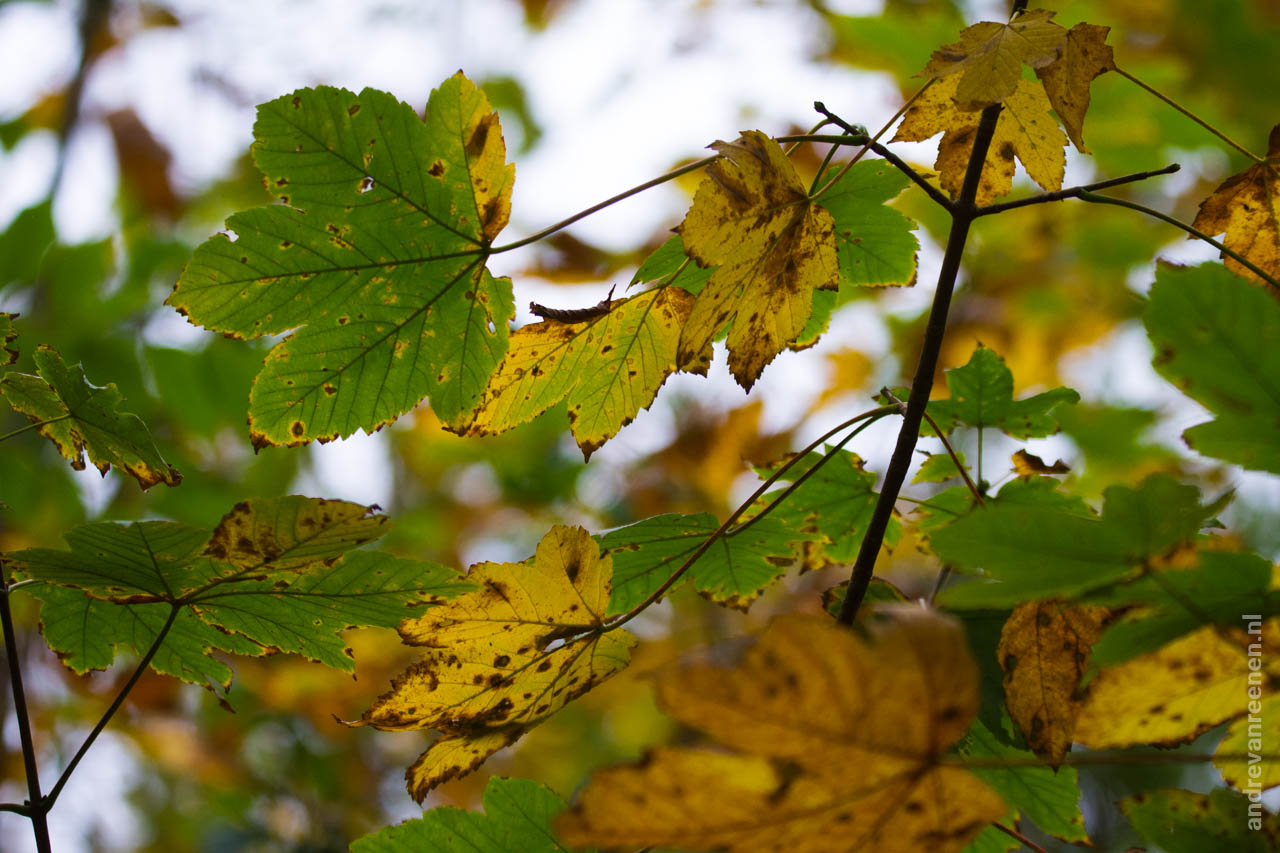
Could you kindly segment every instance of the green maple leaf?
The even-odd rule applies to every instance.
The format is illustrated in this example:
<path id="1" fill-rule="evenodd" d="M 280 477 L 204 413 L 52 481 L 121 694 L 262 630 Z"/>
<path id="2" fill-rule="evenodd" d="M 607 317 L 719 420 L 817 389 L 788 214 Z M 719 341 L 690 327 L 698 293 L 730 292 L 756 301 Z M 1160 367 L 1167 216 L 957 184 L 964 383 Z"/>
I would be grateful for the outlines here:
<path id="1" fill-rule="evenodd" d="M 233 214 L 226 225 L 236 238 L 218 235 L 198 248 L 167 302 L 196 324 L 240 339 L 293 332 L 271 350 L 250 394 L 250 434 L 255 445 L 292 445 L 350 435 L 361 427 L 370 432 L 403 414 L 429 394 L 434 411 L 448 424 L 459 424 L 471 416 L 488 377 L 506 352 L 508 323 L 515 313 L 509 280 L 492 278 L 484 264 L 493 240 L 507 221 L 514 168 L 507 164 L 498 120 L 483 93 L 459 73 L 431 93 L 423 120 L 407 105 L 371 88 L 358 94 L 327 87 L 297 91 L 259 107 L 253 155 L 269 190 L 284 203 Z"/>
<path id="2" fill-rule="evenodd" d="M 77 471 L 85 468 L 85 454 L 104 475 L 113 465 L 134 477 L 144 490 L 160 482 L 172 486 L 181 482 L 181 475 L 164 461 L 143 422 L 136 416 L 116 409 L 124 399 L 113 383 L 101 388 L 89 383 L 80 364 L 68 366 L 56 349 L 41 344 L 33 355 L 39 376 L 10 372 L 0 379 L 0 390 L 13 408 L 39 426 L 37 430 L 51 441 Z M 6 334 L 6 343 L 16 335 Z"/>
<path id="3" fill-rule="evenodd" d="M 43 603 L 41 618 L 48 644 L 78 673 L 108 666 L 121 646 L 143 655 L 173 615 L 173 623 L 151 664 L 157 671 L 190 681 L 228 688 L 231 671 L 207 654 L 212 649 L 249 656 L 285 651 L 350 672 L 354 664 L 338 633 L 347 628 L 362 626 L 394 627 L 418 608 L 470 588 L 455 582 L 455 573 L 440 566 L 353 549 L 384 534 L 386 519 L 357 504 L 292 496 L 239 503 L 212 532 L 174 522 L 102 523 L 79 526 L 66 535 L 70 550 L 30 549 L 6 554 L 6 562 L 29 578 L 45 582 L 32 590 Z"/>
<path id="4" fill-rule="evenodd" d="M 1153 363 L 1159 373 L 1219 417 L 1184 431 L 1183 439 L 1198 452 L 1252 469 L 1280 473 L 1280 356 L 1274 341 L 1280 340 L 1280 307 L 1272 294 L 1225 269 L 1221 264 L 1209 263 L 1191 268 L 1160 264 L 1143 319 L 1156 354 Z"/>
<path id="5" fill-rule="evenodd" d="M 927 409 L 943 432 L 948 433 L 962 425 L 978 428 L 995 427 L 1016 438 L 1044 437 L 1058 431 L 1058 422 L 1053 410 L 1061 405 L 1078 403 L 1079 394 L 1072 389 L 1060 387 L 1020 400 L 1013 400 L 1014 381 L 1012 374 L 1000 356 L 990 349 L 979 345 L 966 365 L 946 371 L 946 379 L 951 395 L 950 399 L 931 401 Z"/>
<path id="6" fill-rule="evenodd" d="M 385 828 L 352 843 L 351 853 L 397 853 L 404 850 L 430 850 L 442 853 L 567 853 L 568 849 L 557 842 L 552 832 L 552 822 L 566 807 L 564 801 L 552 791 L 530 780 L 495 778 L 489 780 L 484 792 L 484 814 L 451 807 L 439 807 L 424 813 L 423 817 Z"/>

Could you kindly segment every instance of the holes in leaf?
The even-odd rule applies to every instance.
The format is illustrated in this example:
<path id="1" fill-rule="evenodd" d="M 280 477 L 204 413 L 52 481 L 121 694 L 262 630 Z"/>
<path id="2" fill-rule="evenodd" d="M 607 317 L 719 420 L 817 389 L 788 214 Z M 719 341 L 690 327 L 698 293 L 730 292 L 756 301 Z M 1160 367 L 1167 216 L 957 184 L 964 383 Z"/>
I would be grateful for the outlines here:
<path id="1" fill-rule="evenodd" d="M 369 176 L 365 176 L 362 180 L 358 190 L 360 194 L 366 193 L 374 187 L 375 183 L 374 179 Z"/>

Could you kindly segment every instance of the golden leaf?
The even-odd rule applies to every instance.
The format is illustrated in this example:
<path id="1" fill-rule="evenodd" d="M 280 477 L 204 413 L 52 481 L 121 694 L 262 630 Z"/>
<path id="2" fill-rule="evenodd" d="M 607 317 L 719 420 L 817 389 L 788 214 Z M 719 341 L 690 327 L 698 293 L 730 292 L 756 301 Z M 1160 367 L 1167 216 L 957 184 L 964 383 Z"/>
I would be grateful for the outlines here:
<path id="1" fill-rule="evenodd" d="M 1049 101 L 1058 115 L 1071 141 L 1080 152 L 1090 153 L 1083 143 L 1083 121 L 1090 102 L 1090 85 L 1093 79 L 1107 71 L 1115 69 L 1112 48 L 1105 43 L 1110 27 L 1078 23 L 1067 32 L 1060 58 L 1035 70 L 1042 83 Z"/>
<path id="2" fill-rule="evenodd" d="M 1026 479 L 1030 479 L 1038 476 L 1054 474 L 1065 474 L 1070 473 L 1070 468 L 1064 461 L 1060 459 L 1051 464 L 1045 462 L 1042 458 L 1021 448 L 1013 454 L 1011 458 L 1015 474 L 1019 477 Z"/>
<path id="3" fill-rule="evenodd" d="M 1251 674 L 1265 694 L 1280 689 L 1280 664 L 1271 657 L 1252 658 L 1267 665 L 1253 670 L 1248 653 L 1251 636 L 1242 631 L 1206 626 L 1159 649 L 1112 668 L 1105 669 L 1091 682 L 1089 697 L 1077 721 L 1075 740 L 1095 748 L 1124 747 L 1140 744 L 1170 745 L 1187 742 L 1210 728 L 1246 713 Z M 1280 619 L 1273 619 L 1263 624 L 1262 648 L 1276 648 L 1280 643 Z"/>
<path id="4" fill-rule="evenodd" d="M 723 156 L 708 168 L 684 222 L 679 227 L 686 253 L 702 266 L 719 266 L 695 301 L 679 342 L 678 359 L 681 364 L 696 362 L 719 331 L 732 321 L 727 341 L 730 369 L 741 386 L 749 390 L 766 365 L 804 330 L 811 313 L 814 289 L 837 289 L 839 278 L 834 219 L 830 213 L 810 200 L 804 185 L 776 142 L 758 131 L 745 131 L 736 143 L 717 142 L 710 146 Z"/>
<path id="5" fill-rule="evenodd" d="M 750 853 L 757 851 L 957 851 L 1007 810 L 1001 799 L 965 769 L 940 765 L 940 757 L 966 731 L 979 706 L 977 672 L 958 622 L 934 612 L 904 606 L 883 611 L 892 618 L 870 625 L 871 643 L 824 617 L 793 614 L 776 619 L 732 668 L 701 663 L 662 674 L 657 691 L 663 709 L 682 723 L 702 730 L 736 753 L 704 748 L 665 748 L 652 753 L 638 765 L 610 769 L 594 776 L 576 805 L 556 822 L 559 836 L 573 846 L 633 847 L 646 845 Z"/>
<path id="6" fill-rule="evenodd" d="M 1050 20 L 1056 12 L 1044 10 L 1031 10 L 1020 15 L 1008 24 L 981 22 L 962 30 L 960 41 L 942 47 L 934 52 L 929 63 L 918 76 L 943 77 L 963 72 L 957 83 L 956 100 L 966 109 L 979 109 L 987 105 L 1003 101 L 1014 92 L 1018 85 L 1024 63 L 1034 68 L 1040 68 L 1053 62 L 1061 56 L 1066 30 Z"/>
<path id="7" fill-rule="evenodd" d="M 586 458 L 651 404 L 663 382 L 679 367 L 676 358 L 677 343 L 695 298 L 679 287 L 662 287 L 615 303 L 608 313 L 577 324 L 551 320 L 525 326 L 510 335 L 508 353 L 488 382 L 478 413 L 463 435 L 498 434 L 526 422 L 567 398 L 570 427 Z"/>
<path id="8" fill-rule="evenodd" d="M 399 629 L 404 643 L 429 649 L 426 657 L 406 670 L 355 725 L 369 725 L 386 730 L 436 729 L 444 733 L 408 771 L 409 791 L 419 802 L 434 786 L 472 771 L 492 753 L 516 740 L 521 734 L 626 666 L 634 637 L 624 632 L 605 632 L 604 615 L 611 592 L 612 561 L 581 527 L 556 526 L 541 540 L 532 563 L 480 563 L 471 568 L 466 579 L 480 588 L 432 610 L 428 616 L 404 621 Z"/>
<path id="9" fill-rule="evenodd" d="M 1078 687 L 1087 667 L 1090 651 L 1102 631 L 1108 611 L 1102 607 L 1064 605 L 1055 601 L 1024 603 L 1015 608 L 1003 628 L 997 654 L 1004 676 L 1003 682 L 1010 716 L 1022 731 L 1029 747 L 1041 757 L 1057 765 L 1070 746 L 1077 716 L 1085 700 Z"/>
<path id="10" fill-rule="evenodd" d="M 1051 106 L 1042 88 L 1027 80 L 1018 80 L 1016 91 L 1005 100 L 984 165 L 976 199 L 977 205 L 983 205 L 1010 191 L 1015 168 L 1015 157 L 1022 162 L 1029 176 L 1045 190 L 1060 190 L 1065 169 L 1065 147 L 1068 140 L 1049 113 Z M 893 141 L 922 141 L 940 132 L 944 133 L 935 167 L 939 171 L 941 184 L 953 198 L 958 197 L 969 160 L 981 112 L 961 109 L 954 98 L 957 80 L 953 77 L 941 80 L 929 88 L 908 111 Z"/>
<path id="11" fill-rule="evenodd" d="M 1209 235 L 1225 234 L 1223 243 L 1275 278 L 1280 278 L 1280 176 L 1280 123 L 1271 130 L 1266 163 L 1254 165 L 1224 181 L 1201 205 L 1192 226 Z M 1244 277 L 1260 282 L 1259 277 L 1234 259 L 1224 256 L 1227 268 Z"/>

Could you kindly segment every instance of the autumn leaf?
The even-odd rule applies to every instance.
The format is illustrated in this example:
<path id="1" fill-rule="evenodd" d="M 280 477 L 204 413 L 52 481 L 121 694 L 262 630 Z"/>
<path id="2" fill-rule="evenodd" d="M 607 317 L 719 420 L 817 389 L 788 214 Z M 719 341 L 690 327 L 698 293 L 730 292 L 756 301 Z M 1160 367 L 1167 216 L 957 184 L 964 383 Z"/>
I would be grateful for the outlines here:
<path id="1" fill-rule="evenodd" d="M 1056 12 L 1044 10 L 1030 10 L 1014 17 L 1010 23 L 980 22 L 962 30 L 960 41 L 942 47 L 934 52 L 929 63 L 918 76 L 943 78 L 959 73 L 954 99 L 964 110 L 978 110 L 987 105 L 1003 101 L 1014 93 L 1021 79 L 1023 63 L 1038 70 L 1062 57 L 1067 30 L 1051 21 Z"/>
<path id="2" fill-rule="evenodd" d="M 448 424 L 463 423 L 477 406 L 487 378 L 506 353 L 508 324 L 514 313 L 510 281 L 493 278 L 483 265 L 492 241 L 507 221 L 514 167 L 507 165 L 499 123 L 483 93 L 459 72 L 431 93 L 423 120 L 407 105 L 371 88 L 357 94 L 328 87 L 303 89 L 259 107 L 253 156 L 269 190 L 283 203 L 234 214 L 226 223 L 234 239 L 219 234 L 198 248 L 167 301 L 197 325 L 240 339 L 293 332 L 271 350 L 250 394 L 250 434 L 255 445 L 293 445 L 378 429 L 429 396 L 433 410 Z"/>
<path id="3" fill-rule="evenodd" d="M 811 314 L 814 290 L 838 288 L 839 268 L 834 235 L 836 225 L 830 212 L 809 199 L 808 192 L 777 143 L 759 131 L 745 131 L 736 142 L 717 142 L 710 146 L 722 156 L 708 168 L 684 222 L 679 227 L 686 253 L 702 266 L 718 266 L 696 298 L 680 339 L 677 359 L 680 364 L 695 362 L 719 332 L 732 321 L 727 340 L 730 370 L 743 388 L 749 390 L 767 364 L 804 330 Z"/>
<path id="4" fill-rule="evenodd" d="M 353 668 L 351 654 L 339 634 L 347 628 L 361 626 L 395 627 L 411 609 L 442 600 L 469 587 L 457 585 L 454 573 L 440 566 L 354 549 L 384 534 L 387 520 L 366 507 L 346 502 L 290 496 L 241 502 L 211 531 L 173 522 L 101 523 L 78 526 L 65 536 L 70 550 L 30 549 L 5 554 L 6 562 L 31 579 L 44 582 L 31 590 L 43 603 L 41 620 L 47 642 L 75 673 L 107 667 L 121 648 L 144 655 L 173 613 L 173 623 L 150 666 L 159 672 L 226 691 L 230 681 L 230 668 L 209 654 L 212 649 L 251 657 L 278 652 L 292 653 L 350 672 Z"/>
<path id="5" fill-rule="evenodd" d="M 1111 28 L 1081 22 L 1075 25 L 1066 33 L 1059 57 L 1049 64 L 1036 67 L 1036 73 L 1042 82 L 1046 94 L 1073 145 L 1083 153 L 1089 153 L 1083 142 L 1083 122 L 1090 103 L 1090 87 L 1092 80 L 1106 71 L 1115 69 L 1112 48 L 1104 43 Z"/>
<path id="6" fill-rule="evenodd" d="M 1207 850 L 1229 850 L 1235 853 L 1268 853 L 1280 848 L 1280 818 L 1262 808 L 1257 827 L 1250 824 L 1250 799 L 1238 792 L 1218 788 L 1206 794 L 1182 790 L 1170 789 L 1143 793 L 1120 800 L 1119 805 L 1135 830 L 1146 840 L 1167 853 L 1200 853 Z"/>
<path id="7" fill-rule="evenodd" d="M 732 667 L 701 663 L 670 670 L 659 676 L 658 697 L 663 709 L 682 723 L 705 732 L 721 744 L 720 748 L 666 747 L 650 753 L 641 764 L 597 772 L 572 808 L 556 821 L 557 834 L 569 844 L 618 848 L 650 845 L 694 850 L 763 851 L 958 851 L 1007 810 L 1001 799 L 965 769 L 939 764 L 939 759 L 964 733 L 979 708 L 977 673 L 959 624 L 944 616 L 917 608 L 887 609 L 888 620 L 869 625 L 871 643 L 822 616 L 790 615 L 777 618 Z"/>
<path id="8" fill-rule="evenodd" d="M 351 843 L 351 853 L 400 853 L 407 850 L 438 851 L 444 853 L 568 853 L 552 836 L 552 821 L 566 808 L 563 800 L 551 790 L 530 780 L 493 777 L 488 782 L 483 794 L 484 814 L 447 806 L 435 808 L 423 814 L 422 818 L 387 827 Z"/>
<path id="9" fill-rule="evenodd" d="M 464 435 L 496 434 L 525 423 L 567 398 L 570 427 L 586 459 L 651 403 L 667 377 L 678 369 L 676 351 L 681 332 L 693 304 L 693 297 L 682 289 L 668 285 L 616 302 L 608 313 L 576 324 L 552 319 L 522 327 L 510 336 L 508 353 L 496 372 L 490 377 L 474 420 L 465 427 Z"/>
<path id="10" fill-rule="evenodd" d="M 1271 619 L 1263 623 L 1260 635 L 1246 634 L 1243 622 L 1231 630 L 1208 625 L 1167 645 L 1115 667 L 1103 669 L 1090 683 L 1089 697 L 1076 723 L 1075 740 L 1094 748 L 1124 747 L 1139 744 L 1173 745 L 1186 742 L 1217 725 L 1245 714 L 1250 684 L 1258 684 L 1261 693 L 1272 694 L 1280 687 L 1280 666 L 1263 655 L 1260 667 L 1250 667 L 1249 643 L 1261 642 L 1263 648 L 1275 648 L 1280 642 L 1280 619 Z"/>
<path id="11" fill-rule="evenodd" d="M 1034 752 L 1054 765 L 1060 764 L 1071 744 L 1075 721 L 1085 698 L 1080 684 L 1088 669 L 1090 650 L 1100 634 L 1108 616 L 1107 609 L 1094 606 L 1071 606 L 1055 601 L 1021 603 L 1014 609 L 1003 628 L 997 654 L 1003 671 L 1006 700 L 1011 717 Z"/>
<path id="12" fill-rule="evenodd" d="M 19 354 L 17 349 L 7 346 L 18 338 L 18 333 L 14 327 L 12 321 L 18 315 L 0 312 L 0 366 L 9 366 L 17 361 Z"/>
<path id="13" fill-rule="evenodd" d="M 1274 379 L 1280 375 L 1280 349 L 1270 344 L 1280 336 L 1280 307 L 1273 296 L 1215 263 L 1186 268 L 1160 263 L 1143 319 L 1155 353 L 1153 364 L 1159 373 L 1217 416 L 1215 420 L 1186 429 L 1183 439 L 1200 453 L 1252 469 L 1280 473 L 1280 389 Z"/>
<path id="14" fill-rule="evenodd" d="M 984 163 L 975 202 L 980 207 L 1011 191 L 1016 159 L 1021 161 L 1029 176 L 1045 190 L 1060 190 L 1065 170 L 1065 149 L 1067 139 L 1050 114 L 1051 105 L 1042 87 L 1020 78 L 1013 93 L 1005 98 L 992 141 Z M 930 86 L 908 110 L 892 141 L 922 141 L 940 133 L 944 134 L 935 164 L 942 185 L 954 198 L 958 197 L 968 165 L 981 111 L 966 110 L 956 103 L 957 77 L 942 78 Z"/>
<path id="15" fill-rule="evenodd" d="M 406 773 L 409 791 L 419 803 L 433 787 L 473 771 L 491 754 L 515 741 L 527 730 L 627 666 L 634 638 L 625 632 L 605 630 L 605 615 L 611 592 L 612 561 L 581 527 L 556 526 L 543 538 L 531 563 L 479 563 L 465 577 L 476 589 L 418 619 L 406 620 L 399 628 L 404 643 L 426 649 L 426 656 L 394 680 L 392 690 L 379 698 L 354 726 L 368 725 L 385 730 L 434 729 L 442 733 Z"/>
<path id="16" fill-rule="evenodd" d="M 1225 180 L 1200 206 L 1192 226 L 1211 236 L 1224 234 L 1223 244 L 1246 258 L 1274 278 L 1280 278 L 1280 161 L 1280 123 L 1270 132 L 1266 162 L 1255 164 Z M 1258 283 L 1261 279 L 1233 258 L 1223 255 L 1227 269 Z"/>
<path id="17" fill-rule="evenodd" d="M 1045 462 L 1042 458 L 1023 449 L 1021 449 L 1012 454 L 1011 461 L 1015 475 L 1022 478 L 1033 478 L 1052 474 L 1057 475 L 1070 473 L 1070 467 L 1060 459 L 1051 464 Z"/>
<path id="18" fill-rule="evenodd" d="M 92 385 L 87 379 L 81 365 L 67 366 L 58 350 L 41 344 L 33 354 L 39 376 L 10 372 L 0 379 L 0 391 L 14 409 L 36 424 L 40 433 L 49 438 L 75 470 L 86 468 L 85 455 L 104 476 L 112 465 L 134 477 L 144 490 L 159 483 L 174 486 L 181 482 L 181 474 L 165 462 L 145 425 L 137 416 L 117 410 L 124 399 L 113 383 L 103 387 Z M 6 333 L 5 344 L 17 335 Z"/>

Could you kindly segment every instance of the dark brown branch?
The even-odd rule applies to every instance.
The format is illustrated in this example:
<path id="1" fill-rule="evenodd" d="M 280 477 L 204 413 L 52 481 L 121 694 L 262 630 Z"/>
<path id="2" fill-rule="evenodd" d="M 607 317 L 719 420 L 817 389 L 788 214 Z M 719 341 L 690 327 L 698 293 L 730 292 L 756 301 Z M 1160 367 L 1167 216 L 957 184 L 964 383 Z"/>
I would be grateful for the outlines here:
<path id="1" fill-rule="evenodd" d="M 0 621 L 2 625 L 8 669 L 28 789 L 27 816 L 31 819 L 38 853 L 51 853 L 51 845 L 46 817 L 47 813 L 39 783 L 37 761 L 22 678 L 21 665 L 17 650 L 16 637 L 9 599 L 7 568 L 0 561 Z"/>
<path id="2" fill-rule="evenodd" d="M 980 207 L 976 215 L 980 217 L 1035 204 L 1059 201 L 1070 198 L 1079 198 L 1081 193 L 1094 191 L 1111 187 L 1144 180 L 1157 176 L 1175 173 L 1180 170 L 1180 165 L 1175 163 L 1158 170 L 1140 172 L 1095 183 L 1042 194 L 1022 199 Z"/>
<path id="3" fill-rule="evenodd" d="M 983 109 L 975 135 L 973 147 L 959 197 L 950 208 L 952 224 L 926 329 L 925 337 L 896 446 L 885 474 L 885 480 L 851 573 L 850 583 L 838 618 L 841 623 L 851 626 L 874 573 L 875 563 L 899 493 L 912 460 L 925 408 L 931 393 L 951 300 L 970 226 L 978 210 L 975 201 L 984 162 L 998 122 L 1001 107 L 997 104 Z"/>

